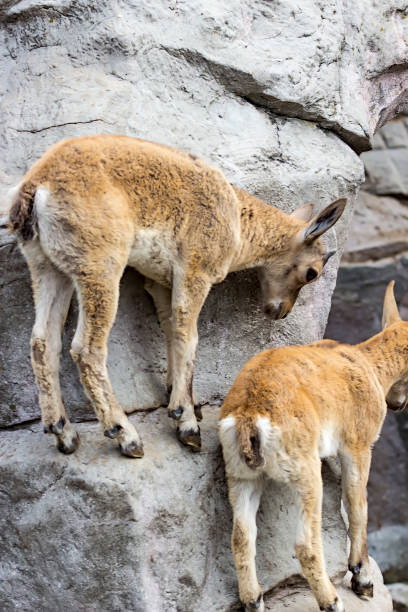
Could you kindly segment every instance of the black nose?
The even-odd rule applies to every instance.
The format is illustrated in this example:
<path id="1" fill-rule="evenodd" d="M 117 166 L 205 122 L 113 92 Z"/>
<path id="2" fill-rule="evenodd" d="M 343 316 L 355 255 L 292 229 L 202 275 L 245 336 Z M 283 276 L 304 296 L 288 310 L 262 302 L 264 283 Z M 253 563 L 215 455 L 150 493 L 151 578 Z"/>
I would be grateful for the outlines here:
<path id="1" fill-rule="evenodd" d="M 279 319 L 280 314 L 282 311 L 283 304 L 282 302 L 277 306 L 275 306 L 271 304 L 266 305 L 264 308 L 264 312 L 267 317 L 273 320 L 275 320 Z"/>

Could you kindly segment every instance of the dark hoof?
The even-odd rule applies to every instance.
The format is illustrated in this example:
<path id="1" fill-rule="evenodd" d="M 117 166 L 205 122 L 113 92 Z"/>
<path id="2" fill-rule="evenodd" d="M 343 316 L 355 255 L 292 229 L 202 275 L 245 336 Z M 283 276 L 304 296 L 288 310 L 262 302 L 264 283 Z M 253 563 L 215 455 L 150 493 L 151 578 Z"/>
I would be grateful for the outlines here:
<path id="1" fill-rule="evenodd" d="M 203 418 L 202 413 L 201 406 L 199 405 L 195 405 L 194 408 L 195 418 L 196 416 L 197 421 L 202 421 Z"/>
<path id="2" fill-rule="evenodd" d="M 124 445 L 119 444 L 121 454 L 127 457 L 134 458 L 142 458 L 144 455 L 144 451 L 142 442 L 134 441 Z"/>
<path id="3" fill-rule="evenodd" d="M 246 605 L 247 610 L 259 610 L 261 607 L 263 602 L 262 593 L 257 599 L 257 600 L 252 602 L 248 602 Z"/>
<path id="4" fill-rule="evenodd" d="M 74 431 L 74 435 L 70 443 L 68 444 L 60 437 L 57 438 L 57 449 L 62 453 L 68 455 L 68 454 L 72 454 L 78 447 L 80 443 L 80 438 L 78 433 Z"/>
<path id="5" fill-rule="evenodd" d="M 371 582 L 366 584 L 361 584 L 356 578 L 354 574 L 351 581 L 351 587 L 354 592 L 361 598 L 365 599 L 369 599 L 373 597 L 373 585 Z"/>
<path id="6" fill-rule="evenodd" d="M 193 452 L 199 452 L 201 449 L 201 441 L 200 430 L 198 427 L 198 431 L 191 430 L 183 430 L 177 429 L 177 436 L 179 440 L 182 444 L 190 447 Z"/>
<path id="7" fill-rule="evenodd" d="M 111 439 L 114 439 L 118 437 L 123 428 L 121 425 L 118 424 L 109 429 L 104 431 L 104 436 L 105 436 Z"/>
<path id="8" fill-rule="evenodd" d="M 337 597 L 336 598 L 333 603 L 324 607 L 320 607 L 320 611 L 321 610 L 325 612 L 337 612 L 339 609 L 339 601 Z M 343 607 L 344 606 L 340 605 L 340 608 L 343 609 Z"/>
<path id="9" fill-rule="evenodd" d="M 175 419 L 173 420 L 178 420 L 180 419 L 182 415 L 184 410 L 183 407 L 179 406 L 177 409 L 171 410 L 168 411 L 168 415 L 169 417 Z"/>
<path id="10" fill-rule="evenodd" d="M 66 422 L 65 418 L 61 417 L 57 423 L 46 426 L 44 426 L 44 433 L 51 433 L 57 435 L 61 435 Z"/>

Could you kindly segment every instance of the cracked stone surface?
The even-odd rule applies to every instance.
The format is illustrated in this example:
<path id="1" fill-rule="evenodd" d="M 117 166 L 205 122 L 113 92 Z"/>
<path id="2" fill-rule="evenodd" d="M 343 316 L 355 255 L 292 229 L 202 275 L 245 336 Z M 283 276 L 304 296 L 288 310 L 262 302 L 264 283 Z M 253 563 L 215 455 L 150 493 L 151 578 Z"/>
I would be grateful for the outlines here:
<path id="1" fill-rule="evenodd" d="M 362 188 L 377 195 L 392 195 L 405 198 L 408 194 L 408 123 L 407 108 L 404 113 L 387 124 L 378 131 L 373 140 L 373 150 L 361 155 L 365 165 L 366 180 Z"/>
<path id="2" fill-rule="evenodd" d="M 49 146 L 63 138 L 103 132 L 124 133 L 187 149 L 220 168 L 231 182 L 288 212 L 304 202 L 313 201 L 318 209 L 340 196 L 348 196 L 350 204 L 338 227 L 326 237 L 328 248 L 343 249 L 355 195 L 364 175 L 358 152 L 368 149 L 375 129 L 405 107 L 407 88 L 407 9 L 402 0 L 331 0 L 231 2 L 118 0 L 90 3 L 83 0 L 4 0 L 0 7 L 0 122 L 0 213 L 4 209 L 5 193 Z M 84 443 L 75 457 L 61 457 L 39 432 L 37 394 L 29 361 L 29 339 L 34 316 L 28 271 L 11 237 L 0 229 L 0 427 L 12 428 L 1 433 L 2 472 L 0 500 L 5 504 L 0 576 L 5 579 L 4 610 L 106 610 L 227 611 L 236 601 L 236 585 L 229 545 L 230 517 L 211 411 L 204 411 L 205 452 L 195 457 L 178 447 L 164 412 L 134 415 L 146 444 L 146 456 L 141 463 L 119 458 L 94 424 L 79 424 Z M 244 362 L 257 351 L 276 345 L 314 341 L 323 335 L 340 260 L 333 257 L 320 281 L 303 290 L 293 313 L 282 323 L 265 322 L 258 306 L 258 286 L 255 271 L 234 274 L 210 293 L 200 317 L 195 389 L 198 403 L 220 402 Z M 122 282 L 119 312 L 109 343 L 109 370 L 117 397 L 128 412 L 150 409 L 165 403 L 165 348 L 150 298 L 143 292 L 143 278 L 127 269 Z M 270 588 L 298 572 L 286 540 L 274 540 L 293 531 L 294 509 L 285 492 L 272 488 L 272 523 L 260 522 L 266 539 L 260 541 L 259 564 L 263 586 Z M 77 321 L 74 303 L 65 333 L 61 372 L 64 399 L 74 421 L 93 418 L 67 350 Z M 339 487 L 328 478 L 325 515 L 331 574 L 345 568 L 345 531 L 338 511 Z M 398 142 L 397 136 L 388 133 L 388 142 Z"/>
<path id="3" fill-rule="evenodd" d="M 0 559 L 0 607 L 5 612 L 17 610 L 39 610 L 46 612 L 81 610 L 118 610 L 182 612 L 226 612 L 237 603 L 237 585 L 230 544 L 232 526 L 230 506 L 227 499 L 222 458 L 216 431 L 218 407 L 205 407 L 202 430 L 204 449 L 201 454 L 192 454 L 178 444 L 172 431 L 174 426 L 163 409 L 150 413 L 130 417 L 144 439 L 146 454 L 142 460 L 132 460 L 122 457 L 96 424 L 76 424 L 82 440 L 78 451 L 69 457 L 61 455 L 54 447 L 53 435 L 45 436 L 37 424 L 23 430 L 0 432 Z M 286 487 L 271 482 L 265 491 L 258 522 L 259 533 L 257 562 L 260 580 L 265 590 L 298 574 L 300 567 L 294 555 L 294 540 L 297 512 L 291 492 Z M 340 578 L 346 569 L 346 534 L 340 511 L 340 491 L 337 480 L 324 465 L 325 492 L 323 533 L 326 559 L 331 577 Z"/>

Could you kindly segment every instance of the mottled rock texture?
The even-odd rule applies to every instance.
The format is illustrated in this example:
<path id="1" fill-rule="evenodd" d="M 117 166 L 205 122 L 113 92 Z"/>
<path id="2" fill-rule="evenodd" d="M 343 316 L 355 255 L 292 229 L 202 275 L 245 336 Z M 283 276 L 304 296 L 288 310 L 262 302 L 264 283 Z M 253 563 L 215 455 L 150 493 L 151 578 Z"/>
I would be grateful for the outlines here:
<path id="1" fill-rule="evenodd" d="M 127 134 L 185 148 L 223 170 L 230 181 L 288 212 L 303 202 L 314 201 L 317 209 L 342 195 L 350 199 L 347 214 L 326 239 L 328 248 L 343 249 L 353 201 L 364 174 L 358 153 L 369 148 L 375 128 L 396 114 L 406 103 L 408 55 L 408 11 L 401 0 L 331 0 L 230 2 L 114 0 L 91 3 L 81 0 L 5 0 L 0 7 L 0 71 L 3 85 L 0 94 L 0 209 L 6 192 L 50 145 L 62 138 L 104 132 Z M 146 459 L 135 463 L 118 457 L 100 436 L 67 460 L 30 429 L 3 432 L 2 520 L 6 521 L 2 577 L 6 580 L 4 609 L 83 610 L 226 610 L 237 597 L 229 545 L 230 518 L 212 419 L 204 425 L 204 453 L 194 458 L 178 447 L 164 413 L 137 416 L 146 444 Z M 255 352 L 274 345 L 312 341 L 323 336 L 339 259 L 331 258 L 322 280 L 303 291 L 293 313 L 282 323 L 265 322 L 258 308 L 258 287 L 255 271 L 234 274 L 212 290 L 200 318 L 200 337 L 195 383 L 198 402 L 221 401 L 243 363 Z M 124 274 L 118 317 L 110 339 L 109 369 L 116 394 L 127 412 L 156 407 L 164 403 L 164 344 L 150 300 L 143 290 L 143 279 L 133 270 Z M 10 236 L 3 232 L 0 238 L 0 425 L 14 428 L 40 417 L 27 349 L 34 315 L 27 270 Z M 278 516 L 287 514 L 284 532 L 294 532 L 294 509 L 275 488 L 273 522 L 260 544 L 259 563 L 263 584 L 272 586 L 297 572 L 286 543 L 274 546 Z M 62 382 L 66 404 L 75 421 L 92 418 L 67 351 L 76 322 L 74 304 L 64 339 Z M 330 546 L 336 567 L 345 568 L 344 529 L 337 513 L 339 489 L 333 485 L 326 496 L 325 525 L 332 524 L 336 534 Z M 97 426 L 80 424 L 85 442 Z"/>
<path id="2" fill-rule="evenodd" d="M 76 454 L 68 457 L 58 454 L 51 436 L 45 437 L 37 424 L 29 429 L 0 433 L 0 559 L 0 609 L 9 612 L 19 609 L 49 612 L 79 610 L 132 610 L 136 612 L 190 612 L 226 611 L 237 602 L 237 585 L 230 544 L 232 520 L 224 479 L 223 462 L 216 431 L 218 408 L 205 408 L 202 430 L 207 452 L 192 455 L 175 440 L 164 409 L 132 418 L 145 440 L 146 457 L 141 461 L 122 458 L 95 424 L 77 424 L 82 442 Z M 260 581 L 266 590 L 299 574 L 300 568 L 293 552 L 297 512 L 291 490 L 271 482 L 265 491 L 258 522 L 259 532 L 257 563 Z M 346 535 L 340 512 L 340 492 L 337 481 L 326 466 L 324 472 L 325 484 L 323 537 L 330 576 L 341 578 L 346 566 Z"/>
<path id="3" fill-rule="evenodd" d="M 366 190 L 379 195 L 394 195 L 408 197 L 408 116 L 403 114 L 380 129 L 373 138 L 373 150 L 367 152 L 362 155 L 365 167 L 366 180 L 363 187 Z"/>

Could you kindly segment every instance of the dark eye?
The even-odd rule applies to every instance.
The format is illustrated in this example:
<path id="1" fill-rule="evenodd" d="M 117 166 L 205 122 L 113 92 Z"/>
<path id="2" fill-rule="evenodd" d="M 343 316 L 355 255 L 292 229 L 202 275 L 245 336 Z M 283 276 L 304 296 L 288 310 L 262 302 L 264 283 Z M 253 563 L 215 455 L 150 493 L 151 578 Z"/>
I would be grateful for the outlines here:
<path id="1" fill-rule="evenodd" d="M 313 268 L 310 268 L 307 270 L 306 277 L 307 282 L 309 282 L 316 278 L 318 276 L 318 272 Z"/>

